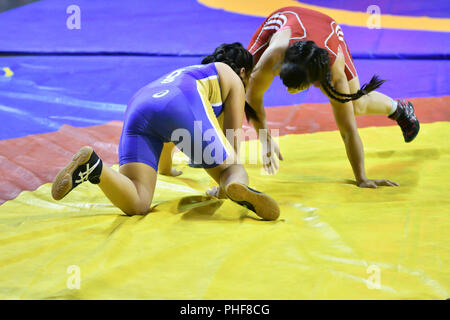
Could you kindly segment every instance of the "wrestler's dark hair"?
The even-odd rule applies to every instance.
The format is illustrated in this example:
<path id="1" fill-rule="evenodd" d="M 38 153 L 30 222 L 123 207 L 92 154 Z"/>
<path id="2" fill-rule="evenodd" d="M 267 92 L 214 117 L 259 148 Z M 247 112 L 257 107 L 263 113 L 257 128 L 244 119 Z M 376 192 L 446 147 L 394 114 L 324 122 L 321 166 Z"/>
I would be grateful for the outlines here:
<path id="1" fill-rule="evenodd" d="M 206 64 L 214 62 L 222 62 L 228 65 L 239 75 L 241 68 L 245 68 L 246 72 L 249 73 L 252 71 L 253 65 L 253 57 L 251 53 L 243 47 L 241 43 L 236 42 L 231 44 L 223 44 L 216 48 L 213 54 L 207 56 L 202 60 L 201 64 Z"/>
<path id="2" fill-rule="evenodd" d="M 245 68 L 246 72 L 248 74 L 252 71 L 253 67 L 253 55 L 247 50 L 243 47 L 241 43 L 236 42 L 231 44 L 223 44 L 216 48 L 213 54 L 207 56 L 202 60 L 201 64 L 206 64 L 214 62 L 222 62 L 226 64 L 232 68 L 236 74 L 240 75 L 241 68 Z M 252 119 L 257 119 L 256 111 L 251 107 L 246 101 L 244 110 L 248 122 Z"/>
<path id="3" fill-rule="evenodd" d="M 287 88 L 297 88 L 303 86 L 309 85 L 315 82 L 319 81 L 328 96 L 342 103 L 358 99 L 362 96 L 380 87 L 386 81 L 380 79 L 375 74 L 372 78 L 369 83 L 364 84 L 356 93 L 346 94 L 338 92 L 333 86 L 331 82 L 330 59 L 327 50 L 317 46 L 314 41 L 297 41 L 290 46 L 286 51 L 284 60 L 280 72 L 280 77 Z"/>

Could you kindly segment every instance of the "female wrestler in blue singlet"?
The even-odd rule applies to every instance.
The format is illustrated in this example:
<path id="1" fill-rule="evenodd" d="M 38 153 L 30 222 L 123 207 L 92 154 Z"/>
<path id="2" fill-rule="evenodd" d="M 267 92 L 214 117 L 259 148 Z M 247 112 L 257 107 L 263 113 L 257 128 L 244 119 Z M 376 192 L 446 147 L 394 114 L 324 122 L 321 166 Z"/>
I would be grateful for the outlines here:
<path id="1" fill-rule="evenodd" d="M 200 164 L 219 185 L 229 198 L 247 207 L 263 218 L 269 220 L 277 219 L 279 215 L 279 207 L 271 197 L 248 187 L 248 176 L 242 165 L 238 163 L 236 152 L 239 148 L 239 131 L 242 127 L 245 99 L 245 89 L 253 64 L 252 55 L 238 43 L 220 46 L 207 60 L 213 63 L 191 66 L 176 70 L 149 84 L 137 92 L 128 104 L 119 145 L 119 173 L 104 165 L 91 146 L 87 146 L 80 149 L 73 157 L 71 162 L 57 174 L 53 182 L 52 195 L 55 200 L 60 200 L 79 184 L 86 181 L 97 184 L 112 203 L 128 215 L 145 214 L 149 212 L 155 188 L 158 168 L 163 173 L 171 175 L 178 174 L 171 167 L 171 152 L 175 144 L 190 157 L 191 162 Z M 223 112 L 223 131 L 221 130 L 216 117 Z M 227 135 L 229 142 L 223 133 L 228 129 L 236 130 L 236 135 Z"/>

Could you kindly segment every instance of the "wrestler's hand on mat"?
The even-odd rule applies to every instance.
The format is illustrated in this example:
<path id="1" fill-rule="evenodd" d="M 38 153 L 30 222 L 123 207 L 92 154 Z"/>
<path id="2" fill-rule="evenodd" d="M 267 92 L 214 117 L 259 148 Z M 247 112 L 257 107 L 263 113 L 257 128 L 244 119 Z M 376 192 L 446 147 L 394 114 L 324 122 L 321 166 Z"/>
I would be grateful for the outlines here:
<path id="1" fill-rule="evenodd" d="M 221 199 L 225 199 L 228 198 L 223 190 L 218 186 L 213 186 L 212 188 L 207 190 L 206 193 L 209 196 Z"/>
<path id="2" fill-rule="evenodd" d="M 268 174 L 275 174 L 278 170 L 278 161 L 276 158 L 278 157 L 279 160 L 283 160 L 283 158 L 280 152 L 279 147 L 275 140 L 270 136 L 267 139 L 267 143 L 262 143 L 263 149 L 262 147 L 262 152 L 263 166 L 265 170 Z"/>
<path id="3" fill-rule="evenodd" d="M 158 172 L 162 175 L 170 176 L 175 177 L 180 175 L 184 172 L 175 169 L 173 168 L 169 169 L 171 170 L 161 170 Z"/>
<path id="4" fill-rule="evenodd" d="M 357 182 L 358 187 L 365 188 L 376 188 L 379 186 L 399 186 L 399 184 L 395 182 L 389 180 L 383 179 L 367 179 L 360 182 Z"/>

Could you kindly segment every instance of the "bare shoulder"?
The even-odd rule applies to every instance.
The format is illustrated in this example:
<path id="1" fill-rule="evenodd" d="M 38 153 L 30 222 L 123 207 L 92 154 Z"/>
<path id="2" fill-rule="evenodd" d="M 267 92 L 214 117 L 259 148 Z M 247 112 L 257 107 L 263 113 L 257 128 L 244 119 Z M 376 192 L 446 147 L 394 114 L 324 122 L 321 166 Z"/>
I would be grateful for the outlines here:
<path id="1" fill-rule="evenodd" d="M 287 48 L 289 45 L 290 40 L 291 36 L 291 29 L 288 27 L 284 29 L 279 31 L 278 31 L 272 35 L 271 40 L 270 38 L 269 46 L 279 46 Z"/>
<path id="2" fill-rule="evenodd" d="M 284 59 L 284 55 L 290 44 L 291 30 L 290 28 L 286 28 L 286 29 L 276 32 L 273 36 L 270 42 L 269 47 L 268 49 L 271 51 L 271 55 L 275 58 L 280 59 Z"/>
<path id="3" fill-rule="evenodd" d="M 331 69 L 331 76 L 333 81 L 336 81 L 342 79 L 340 78 L 345 78 L 345 58 L 339 46 L 338 54 L 333 64 L 330 69 Z"/>
<path id="4" fill-rule="evenodd" d="M 253 71 L 253 73 L 266 73 L 264 74 L 270 73 L 274 75 L 278 75 L 281 65 L 284 59 L 285 53 L 287 48 L 275 44 L 274 46 L 270 46 L 264 53 L 260 60 L 258 62 Z"/>
<path id="5" fill-rule="evenodd" d="M 219 79 L 221 79 L 225 81 L 232 81 L 238 79 L 239 81 L 239 78 L 232 68 L 225 63 L 221 62 L 215 62 L 216 69 L 218 73 Z"/>
<path id="6" fill-rule="evenodd" d="M 286 51 L 288 47 L 283 45 L 276 44 L 268 49 L 270 49 L 270 60 L 273 66 L 274 65 L 283 61 L 285 56 Z"/>
<path id="7" fill-rule="evenodd" d="M 331 65 L 331 69 L 340 69 L 344 70 L 345 66 L 345 58 L 343 53 L 340 46 L 339 46 L 338 53 L 334 62 L 332 66 Z"/>
<path id="8" fill-rule="evenodd" d="M 222 62 L 214 62 L 216 68 L 218 72 L 227 72 L 226 69 L 231 69 L 228 65 Z"/>
<path id="9" fill-rule="evenodd" d="M 230 92 L 234 90 L 235 91 L 240 90 L 244 91 L 243 85 L 241 80 L 231 67 L 224 63 L 220 62 L 216 62 L 215 64 L 218 74 L 218 78 L 223 99 L 226 100 Z"/>

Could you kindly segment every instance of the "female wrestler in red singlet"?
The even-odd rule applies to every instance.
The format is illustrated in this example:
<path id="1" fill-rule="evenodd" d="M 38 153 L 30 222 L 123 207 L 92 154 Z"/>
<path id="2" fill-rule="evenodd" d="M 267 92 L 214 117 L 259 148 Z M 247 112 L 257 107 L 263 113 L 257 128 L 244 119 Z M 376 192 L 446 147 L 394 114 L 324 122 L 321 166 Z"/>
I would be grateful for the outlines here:
<path id="1" fill-rule="evenodd" d="M 374 90 L 380 86 L 384 81 L 374 76 L 369 83 L 361 87 L 354 64 L 340 27 L 331 17 L 316 11 L 298 7 L 286 7 L 273 12 L 263 23 L 254 34 L 247 49 L 253 54 L 255 66 L 251 75 L 246 96 L 247 102 L 255 112 L 251 122 L 257 131 L 267 128 L 263 103 L 263 95 L 270 86 L 275 76 L 280 76 L 289 93 L 295 94 L 313 85 L 320 88 L 324 94 L 329 97 L 337 124 L 344 142 L 349 160 L 359 187 L 396 186 L 397 183 L 387 180 L 368 180 L 365 174 L 363 146 L 357 130 L 355 115 L 378 114 L 386 114 L 400 125 L 406 142 L 413 141 L 419 130 L 419 123 L 414 113 L 414 109 L 411 103 L 403 100 L 396 101 L 385 95 Z M 275 154 L 282 160 L 277 144 L 272 141 L 273 150 L 270 161 L 264 165 L 266 170 L 273 173 L 276 168 Z"/>

